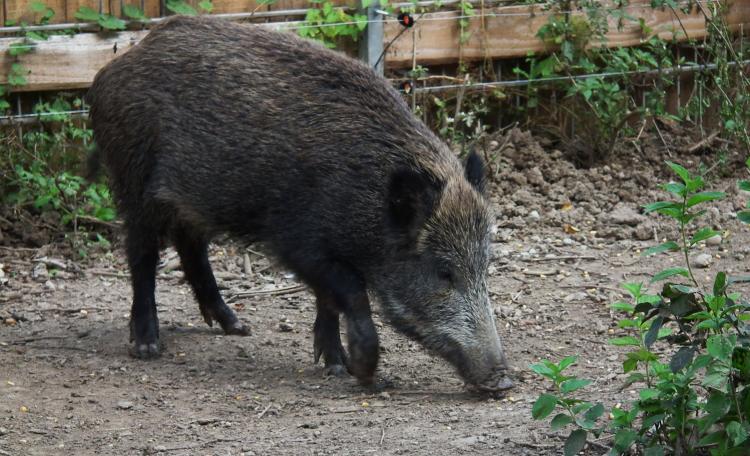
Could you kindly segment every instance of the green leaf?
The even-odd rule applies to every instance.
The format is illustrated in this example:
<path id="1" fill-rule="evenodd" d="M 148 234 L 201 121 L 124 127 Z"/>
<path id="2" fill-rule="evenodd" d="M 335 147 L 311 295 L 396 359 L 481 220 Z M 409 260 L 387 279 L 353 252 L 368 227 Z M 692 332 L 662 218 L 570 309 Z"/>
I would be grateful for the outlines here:
<path id="1" fill-rule="evenodd" d="M 673 373 L 677 373 L 681 370 L 691 362 L 696 351 L 694 347 L 685 346 L 680 348 L 676 354 L 671 358 L 670 363 L 670 369 Z"/>
<path id="2" fill-rule="evenodd" d="M 96 209 L 94 216 L 98 219 L 104 221 L 110 221 L 114 219 L 116 215 L 113 208 L 105 207 L 100 207 Z"/>
<path id="3" fill-rule="evenodd" d="M 633 443 L 636 439 L 638 434 L 634 431 L 630 429 L 620 429 L 616 434 L 614 440 L 614 448 L 612 448 L 618 452 L 615 454 L 622 454 L 627 453 L 629 449 Z"/>
<path id="4" fill-rule="evenodd" d="M 728 337 L 721 334 L 713 335 L 708 338 L 706 345 L 707 352 L 716 359 L 725 362 L 730 362 L 734 344 Z"/>
<path id="5" fill-rule="evenodd" d="M 584 413 L 584 418 L 588 421 L 595 422 L 603 415 L 604 411 L 604 406 L 600 403 L 598 403 L 592 407 Z"/>
<path id="6" fill-rule="evenodd" d="M 704 202 L 716 200 L 724 198 L 727 195 L 723 192 L 700 192 L 702 193 L 697 193 L 692 196 L 687 200 L 686 205 L 688 208 Z"/>
<path id="7" fill-rule="evenodd" d="M 703 447 L 711 445 L 715 445 L 720 443 L 724 441 L 724 430 L 719 430 L 706 435 L 698 441 L 696 447 Z"/>
<path id="8" fill-rule="evenodd" d="M 638 360 L 634 358 L 627 358 L 623 363 L 623 372 L 626 373 L 634 371 L 637 367 Z"/>
<path id="9" fill-rule="evenodd" d="M 532 417 L 537 420 L 543 419 L 549 415 L 553 411 L 555 407 L 558 399 L 554 396 L 549 394 L 541 394 L 532 407 Z"/>
<path id="10" fill-rule="evenodd" d="M 143 21 L 148 18 L 139 7 L 132 5 L 127 4 L 123 6 L 123 14 L 127 17 L 134 20 Z"/>
<path id="11" fill-rule="evenodd" d="M 750 224 L 750 211 L 748 210 L 744 210 L 737 213 L 737 218 L 742 222 L 748 224 Z"/>
<path id="12" fill-rule="evenodd" d="M 566 381 L 561 384 L 561 391 L 565 394 L 570 393 L 586 386 L 592 383 L 592 380 L 574 378 Z"/>
<path id="13" fill-rule="evenodd" d="M 645 211 L 643 212 L 648 213 L 665 209 L 676 209 L 681 211 L 682 205 L 677 203 L 665 201 L 661 201 L 659 202 L 651 203 L 643 206 Z"/>
<path id="14" fill-rule="evenodd" d="M 639 391 L 639 396 L 641 400 L 645 401 L 658 398 L 659 394 L 659 391 L 655 389 L 645 388 Z"/>
<path id="15" fill-rule="evenodd" d="M 746 180 L 742 180 L 738 181 L 738 186 L 740 190 L 745 191 L 750 191 L 750 181 Z"/>
<path id="16" fill-rule="evenodd" d="M 361 0 L 361 7 L 363 8 L 367 8 L 373 4 L 373 0 Z"/>
<path id="17" fill-rule="evenodd" d="M 101 15 L 97 23 L 103 28 L 107 30 L 123 30 L 126 28 L 126 24 L 124 20 L 115 17 L 110 15 Z"/>
<path id="18" fill-rule="evenodd" d="M 650 447 L 645 449 L 643 456 L 664 456 L 664 449 L 663 447 L 659 445 L 654 445 L 656 446 Z"/>
<path id="19" fill-rule="evenodd" d="M 209 13 L 213 11 L 214 6 L 210 0 L 203 0 L 197 4 L 203 10 Z"/>
<path id="20" fill-rule="evenodd" d="M 166 6 L 168 10 L 176 14 L 187 15 L 192 16 L 197 15 L 197 11 L 191 6 L 187 4 L 181 0 L 173 0 L 171 1 L 167 0 Z"/>
<path id="21" fill-rule="evenodd" d="M 693 235 L 690 241 L 690 246 L 697 244 L 697 243 L 712 237 L 720 233 L 710 228 L 705 227 L 701 229 Z"/>
<path id="22" fill-rule="evenodd" d="M 75 12 L 74 17 L 77 19 L 88 22 L 97 22 L 100 16 L 98 12 L 86 6 L 80 8 Z"/>
<path id="23" fill-rule="evenodd" d="M 664 185 L 664 189 L 671 193 L 672 193 L 682 198 L 685 194 L 687 190 L 685 185 L 680 183 L 671 182 Z"/>
<path id="24" fill-rule="evenodd" d="M 747 384 L 750 383 L 750 347 L 735 346 L 732 355 L 732 367 L 738 371 L 738 377 Z"/>
<path id="25" fill-rule="evenodd" d="M 689 173 L 685 168 L 678 164 L 668 161 L 666 163 L 683 181 L 686 185 L 691 179 Z"/>
<path id="26" fill-rule="evenodd" d="M 663 323 L 663 317 L 657 316 L 653 321 L 649 329 L 644 337 L 644 345 L 649 349 L 657 339 L 659 334 L 659 331 Z"/>
<path id="27" fill-rule="evenodd" d="M 726 384 L 727 380 L 727 375 L 724 373 L 719 372 L 706 375 L 703 380 L 702 383 L 703 386 L 709 388 L 722 388 Z"/>
<path id="28" fill-rule="evenodd" d="M 40 13 L 45 12 L 48 8 L 46 4 L 40 1 L 36 0 L 31 2 L 30 7 L 31 11 L 32 11 L 36 13 Z"/>
<path id="29" fill-rule="evenodd" d="M 9 47 L 8 52 L 11 56 L 17 56 L 25 54 L 32 51 L 36 45 L 22 41 L 21 42 L 11 43 Z"/>
<path id="30" fill-rule="evenodd" d="M 569 356 L 563 359 L 559 362 L 559 371 L 561 372 L 571 365 L 575 363 L 576 362 L 578 357 L 573 355 L 574 356 Z"/>
<path id="31" fill-rule="evenodd" d="M 712 392 L 712 393 L 707 400 L 704 406 L 704 410 L 709 414 L 719 418 L 723 417 L 730 409 L 731 405 L 731 401 L 724 393 L 718 392 Z"/>
<path id="32" fill-rule="evenodd" d="M 556 372 L 547 366 L 542 364 L 536 364 L 530 365 L 530 368 L 536 373 L 549 378 L 553 380 L 556 376 Z"/>
<path id="33" fill-rule="evenodd" d="M 641 292 L 643 284 L 641 283 L 626 283 L 621 286 L 630 294 L 635 298 L 638 298 L 641 294 Z"/>
<path id="34" fill-rule="evenodd" d="M 686 185 L 688 192 L 693 192 L 703 187 L 704 183 L 703 179 L 699 176 L 694 178 L 687 181 Z"/>
<path id="35" fill-rule="evenodd" d="M 634 310 L 634 306 L 631 304 L 621 301 L 619 301 L 612 304 L 611 303 L 611 308 L 621 311 L 629 313 L 632 313 Z"/>
<path id="36" fill-rule="evenodd" d="M 713 291 L 714 295 L 718 296 L 723 294 L 726 290 L 727 284 L 727 277 L 725 272 L 720 272 L 716 275 L 713 286 Z"/>
<path id="37" fill-rule="evenodd" d="M 726 431 L 728 436 L 732 439 L 734 446 L 739 446 L 748 439 L 748 433 L 739 422 L 735 421 L 731 421 L 726 427 Z"/>
<path id="38" fill-rule="evenodd" d="M 578 454 L 584 447 L 586 443 L 587 431 L 582 429 L 578 429 L 571 432 L 566 441 L 564 445 L 564 456 L 573 456 Z"/>
<path id="39" fill-rule="evenodd" d="M 611 339 L 609 341 L 610 345 L 621 346 L 641 346 L 641 341 L 637 338 L 633 336 L 625 336 Z"/>
<path id="40" fill-rule="evenodd" d="M 667 251 L 675 251 L 680 249 L 680 246 L 676 242 L 672 241 L 668 241 L 656 246 L 649 248 L 642 252 L 641 256 L 648 256 Z"/>
<path id="41" fill-rule="evenodd" d="M 556 431 L 572 423 L 573 423 L 573 419 L 568 415 L 564 413 L 560 413 L 553 418 L 550 423 L 552 431 Z"/>
<path id="42" fill-rule="evenodd" d="M 689 273 L 687 269 L 680 267 L 676 267 L 674 268 L 669 268 L 661 271 L 653 276 L 651 280 L 651 283 L 667 279 L 667 278 L 672 277 L 679 275 L 685 277 L 689 277 Z"/>

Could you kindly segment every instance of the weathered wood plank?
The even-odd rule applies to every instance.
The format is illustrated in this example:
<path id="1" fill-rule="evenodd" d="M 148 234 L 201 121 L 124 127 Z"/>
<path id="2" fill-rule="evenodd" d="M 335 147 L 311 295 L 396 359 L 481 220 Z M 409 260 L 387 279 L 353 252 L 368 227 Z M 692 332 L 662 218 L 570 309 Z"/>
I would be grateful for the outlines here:
<path id="1" fill-rule="evenodd" d="M 13 91 L 21 92 L 83 88 L 89 87 L 96 73 L 111 60 L 129 50 L 148 34 L 148 30 L 100 34 L 96 33 L 82 33 L 71 36 L 58 35 L 52 36 L 46 41 L 37 43 L 33 51 L 17 57 L 11 57 L 7 51 L 12 43 L 19 42 L 19 38 L 0 38 L 0 84 L 6 83 L 12 63 L 19 62 L 26 71 L 27 85 L 12 88 Z M 297 23 L 267 23 L 260 26 L 275 28 L 285 25 L 293 25 Z"/>
<path id="2" fill-rule="evenodd" d="M 536 7 L 522 6 L 488 8 L 485 17 L 469 18 L 469 29 L 473 32 L 465 44 L 459 45 L 460 31 L 458 21 L 459 12 L 442 12 L 425 14 L 415 25 L 416 32 L 409 31 L 405 33 L 388 48 L 386 59 L 389 68 L 401 68 L 411 66 L 413 45 L 416 36 L 416 62 L 423 65 L 440 64 L 455 62 L 462 58 L 467 61 L 484 59 L 488 57 L 497 58 L 522 57 L 531 52 L 545 52 L 548 46 L 535 36 L 539 29 L 548 22 L 549 14 Z M 706 35 L 705 20 L 702 14 L 696 11 L 690 14 L 679 12 L 675 15 L 671 10 L 659 11 L 645 5 L 641 7 L 628 9 L 628 14 L 636 18 L 642 18 L 646 26 L 662 38 L 682 40 L 686 39 L 683 26 L 690 38 L 700 38 Z M 639 45 L 644 39 L 643 29 L 637 21 L 627 21 L 620 30 L 613 20 L 605 44 L 610 47 Z M 402 25 L 388 21 L 385 25 L 385 39 L 388 43 L 401 31 Z M 484 21 L 484 33 L 482 27 Z"/>
<path id="3" fill-rule="evenodd" d="M 38 44 L 32 52 L 19 56 L 18 60 L 28 72 L 26 76 L 29 84 L 13 89 L 17 91 L 61 90 L 88 87 L 99 70 L 115 57 L 125 52 L 146 35 L 146 31 L 127 32 L 107 35 L 83 33 L 71 37 L 59 35 L 50 37 L 48 41 Z M 0 79 L 0 83 L 4 83 L 11 65 L 15 60 L 4 51 L 16 39 L 0 38 L 0 70 L 3 75 Z"/>

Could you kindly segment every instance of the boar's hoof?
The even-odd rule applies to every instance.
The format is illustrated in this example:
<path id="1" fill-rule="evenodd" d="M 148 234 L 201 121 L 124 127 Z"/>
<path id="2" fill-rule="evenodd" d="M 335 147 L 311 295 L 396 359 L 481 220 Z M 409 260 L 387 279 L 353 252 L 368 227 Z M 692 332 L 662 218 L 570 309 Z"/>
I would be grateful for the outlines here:
<path id="1" fill-rule="evenodd" d="M 341 377 L 348 376 L 349 374 L 347 369 L 344 365 L 338 364 L 334 364 L 326 366 L 325 371 L 326 376 Z"/>
<path id="2" fill-rule="evenodd" d="M 159 357 L 160 355 L 159 347 L 157 342 L 147 343 L 138 343 L 136 342 L 131 348 L 130 352 L 131 356 L 141 359 L 153 359 Z"/>
<path id="3" fill-rule="evenodd" d="M 239 321 L 235 321 L 235 322 L 223 328 L 226 335 L 248 336 L 252 334 L 251 333 L 250 328 Z"/>
<path id="4" fill-rule="evenodd" d="M 364 386 L 372 386 L 374 383 L 375 366 L 371 365 L 371 363 L 358 363 L 353 360 L 351 360 L 349 364 L 349 371 L 352 375 L 356 377 L 359 383 Z"/>

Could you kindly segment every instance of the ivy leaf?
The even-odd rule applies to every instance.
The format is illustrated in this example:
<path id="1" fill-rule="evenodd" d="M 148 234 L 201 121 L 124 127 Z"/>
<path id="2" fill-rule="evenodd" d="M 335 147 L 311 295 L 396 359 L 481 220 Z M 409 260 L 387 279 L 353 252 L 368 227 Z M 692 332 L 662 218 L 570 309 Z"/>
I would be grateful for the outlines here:
<path id="1" fill-rule="evenodd" d="M 203 0 L 197 4 L 203 10 L 209 13 L 213 11 L 214 7 L 213 3 L 209 0 Z"/>
<path id="2" fill-rule="evenodd" d="M 134 20 L 143 21 L 148 19 L 148 18 L 139 7 L 132 5 L 127 4 L 123 6 L 123 14 L 127 17 Z"/>
<path id="3" fill-rule="evenodd" d="M 124 20 L 115 17 L 110 15 L 101 15 L 97 22 L 103 28 L 109 30 L 123 30 L 126 28 L 126 24 Z"/>
<path id="4" fill-rule="evenodd" d="M 168 10 L 176 14 L 186 15 L 193 16 L 197 15 L 197 11 L 191 6 L 187 4 L 181 0 L 176 0 L 172 1 L 167 1 L 166 6 Z"/>
<path id="5" fill-rule="evenodd" d="M 35 12 L 36 13 L 40 13 L 45 12 L 48 7 L 47 6 L 47 5 L 40 1 L 36 0 L 31 2 L 30 7 L 31 11 Z"/>
<path id="6" fill-rule="evenodd" d="M 98 22 L 100 16 L 98 12 L 86 6 L 80 8 L 75 12 L 74 17 L 77 19 L 88 22 Z"/>

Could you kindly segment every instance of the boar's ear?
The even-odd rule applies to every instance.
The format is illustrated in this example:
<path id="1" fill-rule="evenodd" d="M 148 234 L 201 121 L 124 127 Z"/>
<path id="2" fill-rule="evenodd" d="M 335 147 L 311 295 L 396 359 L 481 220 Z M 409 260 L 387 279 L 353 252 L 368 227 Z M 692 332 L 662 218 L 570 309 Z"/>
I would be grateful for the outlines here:
<path id="1" fill-rule="evenodd" d="M 391 228 L 408 236 L 410 241 L 415 239 L 421 227 L 432 212 L 440 191 L 440 186 L 435 179 L 423 172 L 419 172 L 409 169 L 395 171 L 390 178 L 387 199 L 387 218 Z"/>
<path id="2" fill-rule="evenodd" d="M 474 150 L 472 150 L 466 159 L 465 170 L 465 175 L 467 179 L 477 191 L 483 194 L 485 193 L 486 175 L 486 169 L 484 161 L 480 155 Z"/>

